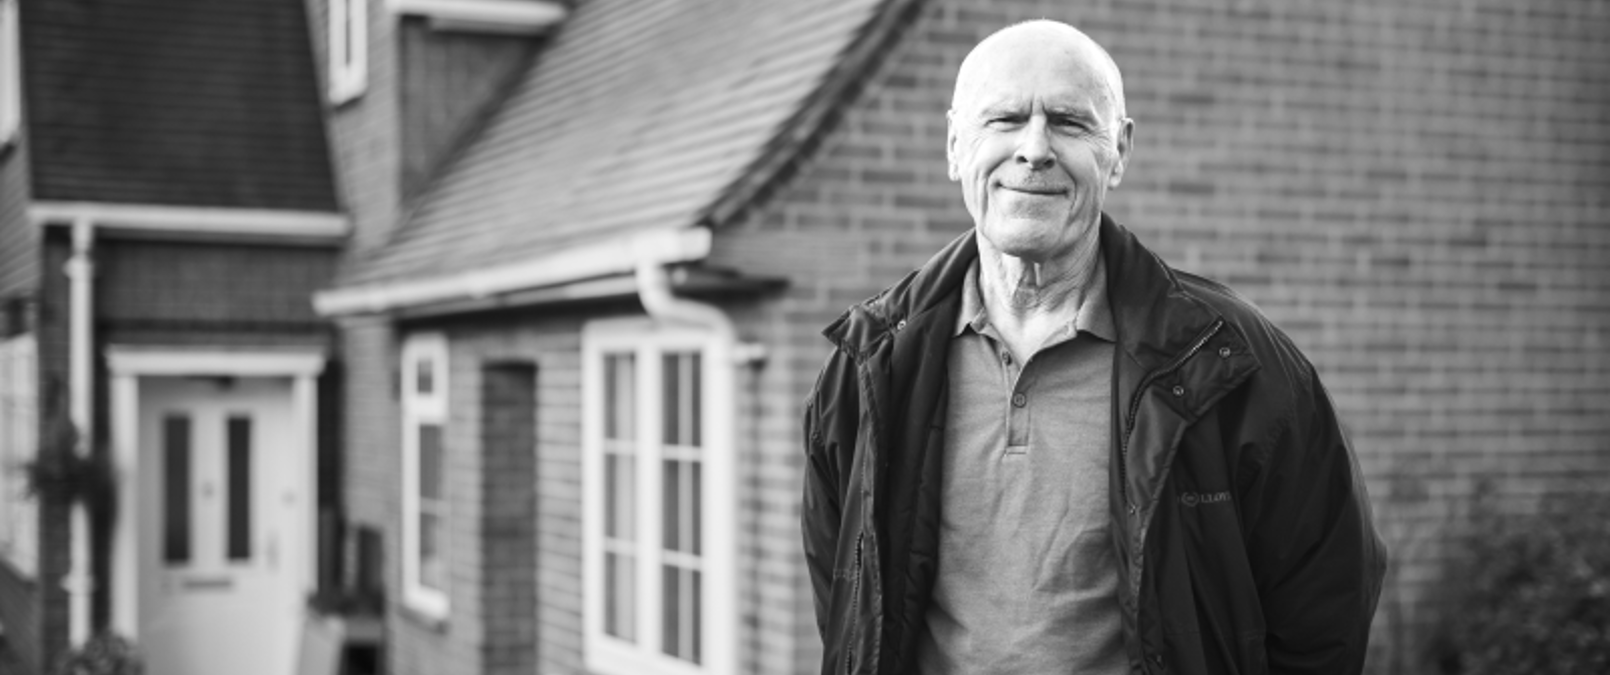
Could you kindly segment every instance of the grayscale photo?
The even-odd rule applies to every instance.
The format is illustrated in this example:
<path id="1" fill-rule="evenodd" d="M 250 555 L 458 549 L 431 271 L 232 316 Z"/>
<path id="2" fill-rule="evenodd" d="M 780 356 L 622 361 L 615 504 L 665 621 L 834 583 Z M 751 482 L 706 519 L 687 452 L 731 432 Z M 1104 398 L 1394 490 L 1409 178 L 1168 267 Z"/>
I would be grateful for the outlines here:
<path id="1" fill-rule="evenodd" d="M 1610 663 L 1610 0 L 1088 0 L 0 0 L 0 675 L 1604 675 Z"/>

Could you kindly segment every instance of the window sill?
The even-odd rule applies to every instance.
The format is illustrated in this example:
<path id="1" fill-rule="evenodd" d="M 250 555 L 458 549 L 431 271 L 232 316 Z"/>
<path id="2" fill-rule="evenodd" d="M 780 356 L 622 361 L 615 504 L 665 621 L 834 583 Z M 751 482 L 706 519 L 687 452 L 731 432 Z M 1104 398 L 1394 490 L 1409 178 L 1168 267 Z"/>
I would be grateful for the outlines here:
<path id="1" fill-rule="evenodd" d="M 409 606 L 405 604 L 401 604 L 398 609 L 399 616 L 418 627 L 430 632 L 445 636 L 449 631 L 449 624 L 448 617 L 430 613 L 418 608 Z"/>

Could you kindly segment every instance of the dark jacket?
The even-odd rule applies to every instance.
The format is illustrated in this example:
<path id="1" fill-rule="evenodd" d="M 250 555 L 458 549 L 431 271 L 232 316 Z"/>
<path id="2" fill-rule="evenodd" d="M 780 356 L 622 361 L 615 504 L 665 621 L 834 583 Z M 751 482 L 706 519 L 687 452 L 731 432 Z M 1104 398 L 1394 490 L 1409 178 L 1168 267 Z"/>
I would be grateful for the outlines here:
<path id="1" fill-rule="evenodd" d="M 1358 673 L 1361 667 L 1386 561 L 1356 460 L 1314 368 L 1289 340 L 1253 307 L 1219 284 L 1171 269 L 1105 215 L 1100 234 L 1117 337 L 1114 368 L 1110 507 L 1126 642 L 1132 673 Z M 887 291 L 851 309 L 824 331 L 836 346 L 807 402 L 804 424 L 808 463 L 803 505 L 804 541 L 824 650 L 823 673 L 900 674 L 911 672 L 937 565 L 940 471 L 946 403 L 948 345 L 959 304 L 958 287 L 978 252 L 970 231 Z"/>

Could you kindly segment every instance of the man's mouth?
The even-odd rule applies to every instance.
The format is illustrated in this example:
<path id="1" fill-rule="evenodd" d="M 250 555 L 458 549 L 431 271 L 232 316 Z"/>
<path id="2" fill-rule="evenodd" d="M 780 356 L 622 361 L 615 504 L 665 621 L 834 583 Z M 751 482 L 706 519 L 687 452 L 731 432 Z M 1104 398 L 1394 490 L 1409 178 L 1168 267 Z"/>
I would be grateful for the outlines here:
<path id="1" fill-rule="evenodd" d="M 1065 194 L 1066 190 L 1059 187 L 1021 186 L 1005 185 L 1003 184 L 999 187 L 1015 192 L 1026 194 L 1042 196 L 1056 196 Z"/>

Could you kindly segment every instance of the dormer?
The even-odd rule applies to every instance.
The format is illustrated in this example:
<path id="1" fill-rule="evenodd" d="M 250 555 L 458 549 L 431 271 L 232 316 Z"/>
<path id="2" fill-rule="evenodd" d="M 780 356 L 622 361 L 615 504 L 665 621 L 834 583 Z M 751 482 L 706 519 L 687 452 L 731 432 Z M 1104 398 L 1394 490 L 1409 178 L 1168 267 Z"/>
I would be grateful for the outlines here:
<path id="1" fill-rule="evenodd" d="M 571 12 L 570 3 L 551 0 L 313 0 L 325 9 L 322 23 L 314 14 L 325 63 L 326 87 L 346 203 L 354 210 L 359 230 L 354 242 L 359 250 L 384 242 L 398 218 L 479 128 L 482 120 L 502 103 L 507 90 L 527 69 Z"/>

